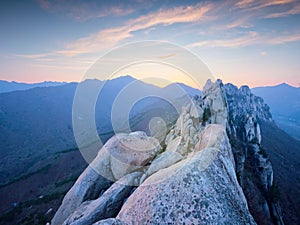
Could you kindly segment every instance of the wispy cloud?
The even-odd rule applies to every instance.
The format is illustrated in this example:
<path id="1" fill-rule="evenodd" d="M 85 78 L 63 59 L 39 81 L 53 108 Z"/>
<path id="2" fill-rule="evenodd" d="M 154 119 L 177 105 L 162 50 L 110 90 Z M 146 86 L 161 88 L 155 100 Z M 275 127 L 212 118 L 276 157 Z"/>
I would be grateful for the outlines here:
<path id="1" fill-rule="evenodd" d="M 265 18 L 276 18 L 289 16 L 294 15 L 300 14 L 300 2 L 297 3 L 297 4 L 292 7 L 292 8 L 285 11 L 278 12 L 269 14 L 270 15 L 265 16 Z"/>
<path id="2" fill-rule="evenodd" d="M 297 2 L 297 0 L 243 0 L 236 3 L 236 6 L 240 8 L 246 8 L 250 9 L 255 10 L 271 6 L 282 5 L 288 4 L 290 3 Z"/>
<path id="3" fill-rule="evenodd" d="M 195 26 L 195 29 L 199 30 L 199 24 L 205 24 L 206 31 L 211 30 L 210 36 L 201 35 L 202 41 L 190 44 L 189 47 L 228 47 L 226 48 L 241 47 L 260 43 L 273 44 L 281 44 L 279 37 L 275 38 L 270 37 L 264 39 L 258 33 L 250 30 L 255 30 L 255 22 L 258 19 L 279 17 L 296 14 L 300 13 L 300 4 L 295 0 L 244 0 L 237 3 L 235 1 L 227 0 L 221 3 L 198 3 L 194 5 L 177 6 L 172 8 L 163 8 L 153 12 L 125 21 L 123 25 L 102 29 L 97 32 L 67 43 L 60 49 L 49 53 L 32 55 L 28 55 L 27 58 L 45 60 L 50 57 L 64 56 L 67 57 L 75 57 L 80 55 L 106 51 L 126 40 L 136 37 L 136 32 L 140 30 L 142 34 L 147 35 L 149 31 L 155 30 L 160 26 L 167 27 L 174 24 L 190 24 Z M 106 6 L 108 10 L 93 10 L 93 16 L 103 16 L 110 14 L 122 15 L 128 8 L 122 8 L 111 5 Z M 59 0 L 52 1 L 46 0 L 39 0 L 40 6 L 46 10 L 66 10 L 66 6 Z M 81 17 L 92 9 L 86 7 L 84 2 L 80 1 L 76 1 L 77 3 L 71 6 L 70 2 L 66 5 L 70 7 L 69 11 Z M 223 39 L 213 39 L 213 37 L 225 36 L 222 32 L 234 33 L 234 31 L 241 28 L 247 30 L 241 35 L 230 35 Z M 284 43 L 291 42 L 298 39 L 294 37 L 290 36 L 283 39 Z M 271 7 L 267 11 L 262 9 L 271 6 L 277 7 Z M 90 8 L 92 4 L 87 4 Z M 280 7 L 283 5 L 287 7 Z"/>
<path id="4" fill-rule="evenodd" d="M 265 42 L 266 44 L 275 45 L 288 43 L 293 42 L 300 41 L 300 33 L 295 33 L 297 34 L 288 34 L 280 36 L 278 36 L 270 38 L 265 38 Z"/>
<path id="5" fill-rule="evenodd" d="M 12 55 L 12 58 L 21 58 L 26 59 L 32 62 L 32 66 L 38 67 L 51 68 L 60 68 L 65 69 L 73 67 L 80 68 L 82 69 L 93 64 L 97 58 L 92 56 L 87 57 L 67 58 L 62 55 L 57 53 L 58 52 L 51 52 L 53 53 L 35 54 L 16 54 Z"/>
<path id="6" fill-rule="evenodd" d="M 176 55 L 176 53 L 172 53 L 174 54 L 165 55 L 158 57 L 161 59 L 165 59 L 173 57 L 177 56 Z"/>
<path id="7" fill-rule="evenodd" d="M 247 15 L 243 16 L 241 16 L 241 17 L 225 25 L 225 28 L 229 29 L 238 28 L 249 28 L 254 26 L 248 21 L 251 19 L 251 16 Z"/>
<path id="8" fill-rule="evenodd" d="M 178 23 L 185 23 L 198 22 L 206 19 L 207 18 L 205 14 L 211 9 L 210 5 L 197 4 L 193 6 L 183 6 L 177 7 L 170 9 L 162 9 L 156 12 L 141 16 L 135 19 L 130 20 L 122 26 L 102 30 L 97 33 L 88 36 L 80 39 L 74 42 L 67 44 L 64 49 L 57 52 L 67 56 L 74 56 L 79 54 L 95 52 L 108 49 L 119 43 L 120 41 L 124 40 L 133 36 L 133 32 L 143 30 L 150 29 L 154 27 L 159 25 L 166 26 Z"/>
<path id="9" fill-rule="evenodd" d="M 207 47 L 212 48 L 216 47 L 227 48 L 236 48 L 248 46 L 253 45 L 279 45 L 288 43 L 293 42 L 300 41 L 300 33 L 290 34 L 287 35 L 283 34 L 279 36 L 273 37 L 267 36 L 263 36 L 256 32 L 249 32 L 248 34 L 238 37 L 227 39 L 209 40 L 196 42 L 188 45 L 187 47 L 189 48 L 200 47 Z"/>
<path id="10" fill-rule="evenodd" d="M 229 39 L 207 40 L 193 43 L 188 45 L 187 47 L 189 48 L 198 47 L 217 47 L 232 48 L 243 47 L 254 43 L 258 38 L 258 33 L 254 32 L 249 32 L 249 33 L 240 37 L 233 38 Z"/>
<path id="11" fill-rule="evenodd" d="M 236 18 L 233 21 L 226 25 L 226 28 L 239 28 L 237 27 L 246 28 L 253 27 L 253 23 L 255 23 L 258 19 L 269 18 L 282 17 L 292 15 L 300 14 L 300 2 L 297 0 L 243 0 L 239 1 L 232 6 L 227 7 L 232 9 L 232 13 L 231 18 Z M 229 4 L 233 2 L 229 0 Z"/>
<path id="12" fill-rule="evenodd" d="M 66 1 L 56 0 L 52 1 L 48 0 L 37 0 L 40 7 L 45 10 L 52 13 L 58 13 L 62 14 L 79 21 L 86 21 L 92 19 L 101 18 L 111 16 L 125 16 L 130 14 L 134 12 L 134 8 L 127 4 L 122 4 L 122 2 L 117 6 L 112 2 L 108 2 L 104 5 L 103 2 L 95 1 L 78 1 L 72 0 Z"/>
<path id="13" fill-rule="evenodd" d="M 241 8 L 245 8 L 252 4 L 253 4 L 253 2 L 257 1 L 255 0 L 241 0 L 243 1 L 238 1 L 236 4 L 237 7 Z"/>
<path id="14" fill-rule="evenodd" d="M 42 59 L 46 59 L 50 57 L 51 56 L 56 55 L 53 53 L 42 53 L 40 54 L 15 54 L 16 57 L 19 57 L 29 59 L 38 59 L 36 60 Z"/>

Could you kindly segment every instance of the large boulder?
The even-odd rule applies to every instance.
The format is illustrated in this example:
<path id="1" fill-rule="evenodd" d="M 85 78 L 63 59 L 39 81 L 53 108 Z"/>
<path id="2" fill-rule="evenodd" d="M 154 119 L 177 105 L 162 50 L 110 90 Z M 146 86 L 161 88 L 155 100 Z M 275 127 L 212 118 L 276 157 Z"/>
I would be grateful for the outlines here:
<path id="1" fill-rule="evenodd" d="M 149 137 L 143 132 L 135 132 L 128 134 L 118 134 L 111 138 L 110 145 L 108 149 L 111 156 L 110 160 L 111 166 L 111 170 L 115 179 L 117 180 L 123 177 L 124 175 L 141 168 L 147 164 L 155 157 L 157 153 L 161 148 L 159 141 L 155 138 Z"/>
<path id="2" fill-rule="evenodd" d="M 109 139 L 99 152 L 88 168 L 83 172 L 64 198 L 62 203 L 51 222 L 54 225 L 61 225 L 84 201 L 96 199 L 115 181 L 117 181 L 124 176 L 144 166 L 152 160 L 161 147 L 157 139 L 148 136 L 143 132 L 135 132 L 128 134 L 118 134 Z"/>
<path id="3" fill-rule="evenodd" d="M 125 199 L 129 196 L 134 186 L 136 186 L 139 184 L 139 180 L 142 174 L 141 172 L 136 172 L 129 174 L 120 179 L 120 181 L 113 184 L 108 190 L 104 192 L 102 196 L 95 200 L 83 202 L 67 219 L 63 224 L 66 225 L 89 225 L 97 221 L 108 218 L 116 216 L 121 208 Z"/>
<path id="4" fill-rule="evenodd" d="M 229 141 L 227 137 L 226 131 L 225 131 L 224 127 L 216 124 L 213 124 L 206 126 L 202 132 L 200 134 L 199 141 L 196 146 L 195 149 L 195 151 L 199 151 L 210 147 L 217 148 L 219 149 L 224 146 L 230 146 Z M 228 152 L 228 155 L 229 153 L 232 160 L 233 165 L 234 163 L 233 156 L 232 152 Z"/>
<path id="5" fill-rule="evenodd" d="M 151 164 L 148 169 L 143 176 L 141 180 L 141 183 L 148 177 L 154 173 L 160 170 L 168 167 L 183 159 L 183 156 L 180 154 L 174 151 L 166 151 L 164 152 L 156 158 L 155 158 Z"/>

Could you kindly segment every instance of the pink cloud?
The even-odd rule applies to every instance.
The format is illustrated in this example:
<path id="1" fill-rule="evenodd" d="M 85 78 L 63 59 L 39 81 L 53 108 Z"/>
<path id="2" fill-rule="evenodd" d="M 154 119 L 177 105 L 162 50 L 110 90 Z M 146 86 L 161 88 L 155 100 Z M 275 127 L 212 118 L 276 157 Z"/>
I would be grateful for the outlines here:
<path id="1" fill-rule="evenodd" d="M 241 37 L 227 39 L 209 40 L 193 43 L 187 46 L 188 47 L 190 48 L 195 47 L 216 47 L 233 48 L 242 47 L 253 44 L 258 38 L 258 33 L 254 32 L 249 32 L 249 33 Z"/>
<path id="2" fill-rule="evenodd" d="M 246 8 L 250 9 L 255 10 L 271 6 L 279 5 L 283 5 L 295 2 L 298 0 L 243 0 L 236 3 L 236 6 L 240 8 Z"/>
<path id="3" fill-rule="evenodd" d="M 160 10 L 156 12 L 130 20 L 122 26 L 113 28 L 106 29 L 99 31 L 99 32 L 77 40 L 77 41 L 67 44 L 64 49 L 57 52 L 69 56 L 74 56 L 79 54 L 95 52 L 108 49 L 114 46 L 121 41 L 133 36 L 133 32 L 141 30 L 150 29 L 158 25 L 162 25 L 164 26 L 171 25 L 177 23 L 185 23 L 198 22 L 206 19 L 206 13 L 211 9 L 211 5 L 204 5 L 198 4 L 194 6 L 188 6 L 184 7 L 182 6 L 170 9 L 164 10 Z"/>
<path id="4" fill-rule="evenodd" d="M 256 32 L 252 31 L 245 35 L 238 37 L 227 39 L 208 40 L 204 41 L 197 42 L 190 44 L 187 46 L 188 48 L 201 47 L 211 47 L 232 48 L 236 48 L 248 46 L 253 45 L 279 45 L 292 42 L 300 41 L 300 33 L 290 34 L 287 35 L 285 34 L 278 36 L 274 37 L 267 36 L 263 36 Z"/>
<path id="5" fill-rule="evenodd" d="M 266 18 L 274 18 L 285 17 L 287 16 L 300 14 L 300 2 L 297 3 L 297 4 L 290 9 L 289 10 L 273 13 L 270 14 L 265 17 Z"/>

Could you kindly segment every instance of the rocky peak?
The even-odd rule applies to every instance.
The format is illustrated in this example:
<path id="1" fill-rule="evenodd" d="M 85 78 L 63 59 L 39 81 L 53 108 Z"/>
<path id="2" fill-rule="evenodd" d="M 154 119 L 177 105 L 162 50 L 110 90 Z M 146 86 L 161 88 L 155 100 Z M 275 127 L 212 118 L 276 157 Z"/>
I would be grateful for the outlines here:
<path id="1" fill-rule="evenodd" d="M 272 117 L 271 115 L 269 106 L 266 105 L 261 97 L 256 96 L 252 94 L 250 88 L 247 86 L 243 86 L 238 89 L 237 87 L 231 84 L 226 84 L 222 86 L 222 89 L 225 95 L 228 105 L 228 109 L 232 118 L 235 119 L 240 119 L 240 117 L 244 117 L 250 115 L 251 115 L 257 119 L 267 121 L 272 121 Z"/>
<path id="2" fill-rule="evenodd" d="M 223 91 L 221 88 L 222 84 L 223 85 L 221 80 L 217 80 L 214 84 L 211 80 L 208 80 L 203 89 L 203 96 L 202 101 L 203 99 L 202 105 L 204 109 L 205 114 L 204 114 L 207 125 L 209 123 L 226 125 L 228 116 L 228 111 L 226 103 L 226 99 L 224 98 Z"/>
<path id="3" fill-rule="evenodd" d="M 241 86 L 239 90 L 240 90 L 240 91 L 243 95 L 247 95 L 250 96 L 251 94 L 250 88 L 246 85 L 242 85 L 244 86 Z"/>
<path id="4" fill-rule="evenodd" d="M 52 224 L 76 224 L 80 225 L 97 224 L 160 224 L 164 223 L 179 224 L 187 223 L 196 224 L 257 224 L 276 224 L 275 217 L 280 224 L 281 218 L 279 205 L 272 201 L 272 194 L 270 190 L 273 184 L 273 173 L 272 166 L 260 145 L 261 138 L 259 120 L 271 120 L 271 114 L 261 98 L 254 96 L 248 87 L 244 86 L 239 89 L 231 84 L 223 85 L 222 81 L 218 80 L 214 83 L 209 79 L 203 89 L 202 98 L 194 98 L 190 104 L 183 106 L 182 111 L 176 122 L 169 131 L 163 143 L 159 144 L 157 140 L 140 132 L 128 134 L 119 134 L 110 139 L 99 152 L 91 166 L 87 168 L 67 194 L 61 206 L 52 220 Z M 148 151 L 135 152 L 136 148 L 142 148 L 146 146 Z M 124 143 L 130 144 L 124 148 Z"/>

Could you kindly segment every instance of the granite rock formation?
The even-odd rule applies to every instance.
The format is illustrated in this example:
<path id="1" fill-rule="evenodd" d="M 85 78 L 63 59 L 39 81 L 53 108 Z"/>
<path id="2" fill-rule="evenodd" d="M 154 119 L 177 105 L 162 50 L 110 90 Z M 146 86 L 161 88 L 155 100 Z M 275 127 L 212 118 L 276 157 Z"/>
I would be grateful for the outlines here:
<path id="1" fill-rule="evenodd" d="M 218 79 L 215 83 L 208 81 L 203 90 L 203 95 L 193 99 L 192 103 L 183 107 L 180 116 L 169 131 L 163 143 L 159 144 L 158 140 L 139 132 L 128 134 L 119 134 L 110 139 L 102 148 L 90 166 L 81 176 L 65 197 L 51 224 L 71 224 L 75 225 L 102 224 L 239 224 L 282 224 L 280 206 L 273 198 L 273 171 L 271 163 L 261 146 L 261 138 L 259 120 L 272 121 L 271 114 L 262 99 L 251 94 L 250 89 L 244 86 L 239 89 L 230 84 L 224 85 Z M 124 142 L 130 144 L 124 147 Z"/>

